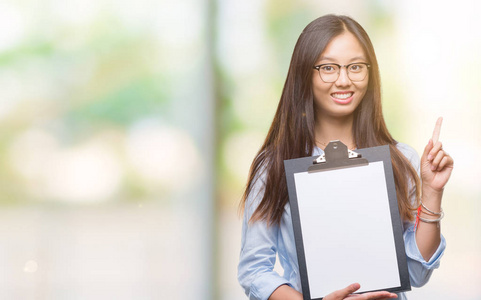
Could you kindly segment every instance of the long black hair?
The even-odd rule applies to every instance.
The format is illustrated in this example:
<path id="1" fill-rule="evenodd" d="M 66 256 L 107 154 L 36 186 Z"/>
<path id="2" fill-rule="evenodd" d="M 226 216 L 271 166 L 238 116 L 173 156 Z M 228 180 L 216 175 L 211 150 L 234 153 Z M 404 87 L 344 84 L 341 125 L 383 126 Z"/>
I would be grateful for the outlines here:
<path id="1" fill-rule="evenodd" d="M 271 224 L 279 224 L 288 196 L 283 160 L 310 156 L 315 145 L 314 130 L 315 121 L 314 104 L 314 98 L 312 90 L 312 78 L 313 66 L 330 41 L 334 38 L 347 31 L 353 34 L 361 44 L 370 65 L 369 80 L 367 90 L 360 104 L 354 112 L 353 135 L 357 148 L 364 148 L 382 145 L 389 145 L 390 149 L 399 207 L 402 218 L 407 221 L 413 221 L 413 211 L 416 204 L 411 202 L 409 186 L 416 186 L 418 200 L 420 183 L 418 175 L 407 159 L 396 147 L 397 142 L 391 136 L 387 128 L 382 114 L 381 95 L 381 87 L 379 69 L 373 46 L 365 30 L 354 20 L 348 16 L 326 15 L 311 22 L 302 32 L 295 46 L 286 80 L 275 116 L 263 145 L 259 151 L 251 166 L 248 182 L 240 204 L 242 210 L 260 172 L 266 172 L 264 194 L 250 221 L 264 220 Z"/>

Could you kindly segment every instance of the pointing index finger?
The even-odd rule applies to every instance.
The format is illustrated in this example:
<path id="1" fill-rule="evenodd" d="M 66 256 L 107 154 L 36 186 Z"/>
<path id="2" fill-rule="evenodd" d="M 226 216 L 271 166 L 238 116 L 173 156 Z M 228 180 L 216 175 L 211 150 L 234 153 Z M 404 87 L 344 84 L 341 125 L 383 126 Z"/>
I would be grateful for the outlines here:
<path id="1" fill-rule="evenodd" d="M 437 120 L 433 133 L 432 139 L 433 143 L 433 145 L 437 143 L 439 139 L 441 127 L 443 119 L 442 117 L 439 117 Z"/>

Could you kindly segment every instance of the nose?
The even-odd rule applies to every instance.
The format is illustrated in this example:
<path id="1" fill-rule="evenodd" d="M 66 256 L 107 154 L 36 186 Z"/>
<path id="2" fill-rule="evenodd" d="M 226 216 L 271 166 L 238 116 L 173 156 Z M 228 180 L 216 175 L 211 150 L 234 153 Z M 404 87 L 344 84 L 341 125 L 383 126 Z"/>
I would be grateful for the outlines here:
<path id="1" fill-rule="evenodd" d="M 349 86 L 351 83 L 351 81 L 348 76 L 347 70 L 345 67 L 341 67 L 341 68 L 339 71 L 340 73 L 338 78 L 336 82 L 335 81 L 336 86 L 342 87 L 343 86 Z"/>

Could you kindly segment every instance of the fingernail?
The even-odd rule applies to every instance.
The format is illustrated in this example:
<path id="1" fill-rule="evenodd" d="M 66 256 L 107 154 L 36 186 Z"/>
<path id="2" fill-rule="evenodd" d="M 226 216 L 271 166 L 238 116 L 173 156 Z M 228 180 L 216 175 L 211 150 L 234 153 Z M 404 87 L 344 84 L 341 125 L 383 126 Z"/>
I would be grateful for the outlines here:
<path id="1" fill-rule="evenodd" d="M 437 168 L 435 166 L 431 166 L 431 170 L 433 171 Z"/>
<path id="2" fill-rule="evenodd" d="M 432 159 L 432 155 L 429 154 L 427 158 L 429 160 L 431 160 Z"/>

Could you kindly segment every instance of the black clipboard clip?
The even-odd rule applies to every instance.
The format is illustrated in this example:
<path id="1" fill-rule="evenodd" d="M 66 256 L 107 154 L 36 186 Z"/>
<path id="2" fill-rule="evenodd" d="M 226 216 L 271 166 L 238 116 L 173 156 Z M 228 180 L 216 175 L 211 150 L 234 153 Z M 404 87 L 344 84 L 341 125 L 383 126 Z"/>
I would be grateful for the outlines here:
<path id="1" fill-rule="evenodd" d="M 324 151 L 324 154 L 321 155 L 313 161 L 313 165 L 308 167 L 308 173 L 311 173 L 321 171 L 346 168 L 357 166 L 364 166 L 369 164 L 368 160 L 362 157 L 362 155 L 353 151 L 349 150 L 347 146 L 337 139 L 333 141 L 329 142 Z"/>

